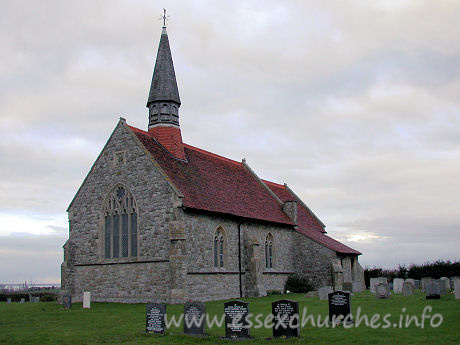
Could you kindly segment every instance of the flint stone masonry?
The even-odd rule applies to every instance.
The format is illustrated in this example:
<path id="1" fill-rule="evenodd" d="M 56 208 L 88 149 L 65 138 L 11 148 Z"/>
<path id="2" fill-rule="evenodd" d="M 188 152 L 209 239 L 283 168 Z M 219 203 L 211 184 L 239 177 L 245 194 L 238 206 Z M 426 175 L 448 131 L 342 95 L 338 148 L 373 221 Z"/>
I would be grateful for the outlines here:
<path id="1" fill-rule="evenodd" d="M 402 289 L 404 281 L 404 279 L 400 278 L 394 278 L 393 283 L 393 290 L 395 294 L 400 294 L 402 293 Z"/>

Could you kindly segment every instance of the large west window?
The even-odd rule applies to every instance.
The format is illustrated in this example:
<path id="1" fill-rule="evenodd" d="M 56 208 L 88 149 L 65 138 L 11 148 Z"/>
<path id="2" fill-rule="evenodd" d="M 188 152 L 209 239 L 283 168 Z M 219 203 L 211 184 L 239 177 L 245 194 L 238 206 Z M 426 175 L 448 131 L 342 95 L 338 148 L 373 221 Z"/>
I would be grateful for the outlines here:
<path id="1" fill-rule="evenodd" d="M 110 192 L 105 205 L 104 214 L 105 219 L 104 226 L 104 258 L 138 257 L 138 244 L 137 207 L 133 197 L 126 187 L 120 185 L 116 187 Z"/>

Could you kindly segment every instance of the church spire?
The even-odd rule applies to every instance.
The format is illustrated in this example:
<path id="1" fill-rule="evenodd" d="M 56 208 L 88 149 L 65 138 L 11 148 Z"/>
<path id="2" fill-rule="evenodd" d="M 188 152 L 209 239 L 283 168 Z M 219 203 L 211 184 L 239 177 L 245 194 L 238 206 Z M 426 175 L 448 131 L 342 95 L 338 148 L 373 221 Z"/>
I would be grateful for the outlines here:
<path id="1" fill-rule="evenodd" d="M 177 158 L 186 159 L 183 146 L 179 124 L 179 108 L 181 104 L 175 74 L 166 27 L 163 26 L 154 69 L 147 105 L 149 112 L 149 130 L 161 145 L 162 145 L 172 154 Z M 163 17 L 165 23 L 166 14 Z"/>

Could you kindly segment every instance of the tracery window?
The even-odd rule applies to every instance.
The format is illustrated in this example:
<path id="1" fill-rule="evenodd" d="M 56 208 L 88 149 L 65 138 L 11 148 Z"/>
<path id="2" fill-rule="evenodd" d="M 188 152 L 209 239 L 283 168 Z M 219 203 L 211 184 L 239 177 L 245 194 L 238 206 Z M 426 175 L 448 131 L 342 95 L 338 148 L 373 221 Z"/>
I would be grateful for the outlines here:
<path id="1" fill-rule="evenodd" d="M 105 220 L 104 225 L 104 258 L 137 257 L 138 253 L 138 246 L 137 235 L 138 231 L 137 220 L 137 207 L 132 194 L 123 186 L 119 185 L 110 192 L 106 202 L 104 213 Z"/>
<path id="2" fill-rule="evenodd" d="M 266 268 L 273 268 L 273 237 L 271 233 L 268 233 L 266 237 L 265 244 L 265 256 Z"/>
<path id="3" fill-rule="evenodd" d="M 213 239 L 214 247 L 213 251 L 214 253 L 214 267 L 220 267 L 220 268 L 224 267 L 225 260 L 225 256 L 226 238 L 223 228 L 219 227 L 216 231 L 214 235 L 214 241 Z"/>

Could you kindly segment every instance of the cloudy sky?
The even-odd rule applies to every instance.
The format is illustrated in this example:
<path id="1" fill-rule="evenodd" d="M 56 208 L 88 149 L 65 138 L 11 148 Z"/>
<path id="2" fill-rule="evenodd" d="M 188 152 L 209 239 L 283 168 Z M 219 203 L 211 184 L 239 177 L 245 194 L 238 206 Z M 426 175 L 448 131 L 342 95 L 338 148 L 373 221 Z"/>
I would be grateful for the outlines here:
<path id="1" fill-rule="evenodd" d="M 68 236 L 66 209 L 121 115 L 130 124 L 144 129 L 148 126 L 146 102 L 162 25 L 159 19 L 165 6 L 169 12 L 168 31 L 182 103 L 180 122 L 185 142 L 237 160 L 244 158 L 261 177 L 291 186 L 324 222 L 330 235 L 363 252 L 361 265 L 391 267 L 437 259 L 459 259 L 460 237 L 460 48 L 460 1 L 401 1 L 397 0 L 349 1 L 77 1 L 6 1 L 1 2 L 0 26 L 0 283 L 33 282 L 59 282 L 62 247 Z"/>

